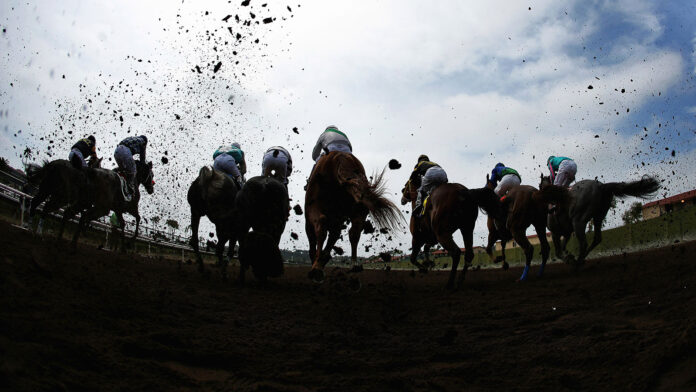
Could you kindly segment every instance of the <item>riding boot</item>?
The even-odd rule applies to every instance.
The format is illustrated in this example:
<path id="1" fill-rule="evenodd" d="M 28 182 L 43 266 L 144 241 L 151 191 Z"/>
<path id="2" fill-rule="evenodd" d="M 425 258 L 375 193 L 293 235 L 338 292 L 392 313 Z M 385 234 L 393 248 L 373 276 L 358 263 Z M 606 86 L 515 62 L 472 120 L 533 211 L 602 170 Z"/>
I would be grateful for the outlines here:
<path id="1" fill-rule="evenodd" d="M 126 182 L 126 189 L 125 200 L 128 201 L 132 200 L 135 190 L 135 174 L 128 174 L 125 176 Z"/>
<path id="2" fill-rule="evenodd" d="M 416 202 L 416 206 L 413 211 L 413 216 L 417 217 L 415 218 L 420 218 L 423 214 L 423 210 L 424 208 L 423 203 L 426 197 L 425 193 L 421 191 L 418 194 Z"/>

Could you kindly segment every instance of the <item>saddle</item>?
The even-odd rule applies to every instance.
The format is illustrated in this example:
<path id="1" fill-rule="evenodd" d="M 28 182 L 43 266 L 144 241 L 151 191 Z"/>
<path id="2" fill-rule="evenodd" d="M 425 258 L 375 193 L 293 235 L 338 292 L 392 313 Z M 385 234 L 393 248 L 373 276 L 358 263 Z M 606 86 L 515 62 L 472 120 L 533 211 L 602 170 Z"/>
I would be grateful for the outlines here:
<path id="1" fill-rule="evenodd" d="M 117 174 L 120 181 L 120 188 L 123 199 L 125 202 L 129 202 L 133 199 L 131 195 L 129 195 L 128 188 L 128 184 L 124 174 L 119 170 L 114 168 L 114 172 Z"/>

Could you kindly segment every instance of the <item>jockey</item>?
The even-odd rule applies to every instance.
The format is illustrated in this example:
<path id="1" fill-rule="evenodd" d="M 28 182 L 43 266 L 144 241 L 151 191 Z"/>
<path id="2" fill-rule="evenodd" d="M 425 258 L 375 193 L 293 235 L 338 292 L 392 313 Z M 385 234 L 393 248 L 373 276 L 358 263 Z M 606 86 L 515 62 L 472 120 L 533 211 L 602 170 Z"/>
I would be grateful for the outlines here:
<path id="1" fill-rule="evenodd" d="M 577 170 L 577 165 L 571 158 L 551 156 L 547 160 L 547 165 L 550 171 L 550 180 L 555 185 L 569 188 L 570 183 L 574 181 Z"/>
<path id="2" fill-rule="evenodd" d="M 518 172 L 511 168 L 507 167 L 502 163 L 498 163 L 491 172 L 490 181 L 496 187 L 494 191 L 499 197 L 504 196 L 512 187 L 521 185 L 521 178 Z"/>
<path id="3" fill-rule="evenodd" d="M 346 135 L 342 132 L 338 130 L 337 126 L 329 125 L 320 136 L 312 152 L 312 158 L 316 163 L 320 157 L 332 151 L 340 151 L 350 153 L 352 153 L 352 146 Z"/>
<path id="4" fill-rule="evenodd" d="M 283 182 L 287 187 L 289 177 L 292 171 L 292 160 L 289 152 L 284 148 L 280 146 L 275 146 L 268 149 L 263 156 L 262 165 L 262 172 L 264 176 L 271 176 L 271 172 L 275 172 L 275 176 Z"/>
<path id="5" fill-rule="evenodd" d="M 318 139 L 312 153 L 312 159 L 316 162 L 313 167 L 307 180 L 309 182 L 317 162 L 323 156 L 332 151 L 338 151 L 350 153 L 352 154 L 352 146 L 346 134 L 342 132 L 334 125 L 329 125 Z M 304 186 L 305 190 L 307 189 L 307 185 Z"/>
<path id="6" fill-rule="evenodd" d="M 90 157 L 93 159 L 97 159 L 96 150 L 96 141 L 95 136 L 91 135 L 86 138 L 81 139 L 73 145 L 69 154 L 68 159 L 72 165 L 74 167 L 78 169 L 88 166 L 85 160 L 85 157 Z"/>
<path id="7" fill-rule="evenodd" d="M 135 181 L 137 169 L 133 155 L 139 154 L 141 162 L 146 162 L 146 149 L 148 141 L 145 135 L 138 136 L 128 137 L 122 140 L 117 146 L 114 155 L 115 160 L 119 168 L 124 175 L 127 185 L 127 195 L 125 195 L 128 200 L 135 191 L 136 187 Z"/>
<path id="8" fill-rule="evenodd" d="M 213 157 L 214 161 L 213 168 L 224 173 L 234 181 L 241 190 L 244 180 L 243 176 L 246 172 L 246 164 L 244 154 L 239 143 L 235 142 L 228 146 L 221 146 L 214 152 Z"/>
<path id="9" fill-rule="evenodd" d="M 424 209 L 422 204 L 427 196 L 437 186 L 448 182 L 447 176 L 444 170 L 437 164 L 430 161 L 427 155 L 420 155 L 417 163 L 410 177 L 410 181 L 414 186 L 418 186 L 416 205 L 413 211 L 413 215 L 417 217 L 422 216 Z"/>

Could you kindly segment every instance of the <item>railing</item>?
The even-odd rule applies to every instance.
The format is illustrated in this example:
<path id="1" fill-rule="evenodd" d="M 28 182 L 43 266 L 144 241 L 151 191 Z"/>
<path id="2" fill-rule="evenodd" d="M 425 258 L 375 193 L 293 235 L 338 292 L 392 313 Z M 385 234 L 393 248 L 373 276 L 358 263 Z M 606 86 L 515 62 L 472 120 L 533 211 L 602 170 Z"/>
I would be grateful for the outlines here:
<path id="1" fill-rule="evenodd" d="M 29 204 L 32 196 L 7 185 L 0 183 L 0 196 L 7 200 L 18 203 L 20 219 L 20 225 L 24 227 L 25 219 L 25 215 L 29 208 Z M 192 251 L 190 246 L 168 241 L 162 241 L 155 239 L 153 233 L 158 234 L 165 239 L 167 237 L 161 231 L 148 226 L 141 225 L 141 230 L 147 234 L 139 234 L 136 239 L 148 243 L 148 254 L 150 254 L 150 246 L 153 242 L 160 246 L 180 250 L 182 251 L 182 262 L 184 258 L 184 251 Z M 112 224 L 104 222 L 105 218 L 103 217 L 98 220 L 90 222 L 89 226 L 94 229 L 105 232 L 107 242 L 110 233 L 112 229 Z M 57 212 L 50 214 L 58 219 L 63 218 Z M 202 254 L 214 255 L 214 252 L 201 251 Z M 126 233 L 131 235 L 135 232 L 131 230 L 125 230 Z M 206 243 L 199 244 L 199 248 L 206 248 Z M 77 219 L 72 219 L 71 222 L 77 223 Z M 177 235 L 178 240 L 183 238 Z M 38 209 L 43 210 L 40 206 Z"/>

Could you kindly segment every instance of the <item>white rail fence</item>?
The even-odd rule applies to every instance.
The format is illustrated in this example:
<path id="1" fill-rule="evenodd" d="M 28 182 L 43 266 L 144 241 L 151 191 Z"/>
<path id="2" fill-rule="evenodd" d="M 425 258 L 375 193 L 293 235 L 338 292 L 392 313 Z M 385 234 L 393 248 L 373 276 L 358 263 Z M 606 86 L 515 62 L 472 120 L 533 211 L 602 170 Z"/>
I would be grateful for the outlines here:
<path id="1" fill-rule="evenodd" d="M 147 243 L 148 255 L 152 253 L 152 245 L 174 249 L 181 251 L 181 260 L 184 261 L 185 251 L 193 251 L 190 246 L 175 242 L 176 240 L 181 241 L 186 241 L 179 235 L 168 235 L 164 232 L 147 225 L 141 225 L 139 234 L 137 240 Z M 30 203 L 32 196 L 7 185 L 0 183 L 0 197 L 17 204 L 20 222 L 20 226 L 24 226 L 25 220 L 28 216 Z M 106 217 L 101 217 L 99 220 L 90 222 L 89 226 L 94 229 L 105 233 L 105 242 L 108 242 L 113 226 L 106 222 Z M 57 212 L 50 214 L 58 219 L 62 218 L 62 209 Z M 206 245 L 202 240 L 199 244 L 199 248 L 206 249 Z M 126 235 L 133 235 L 135 231 L 126 229 Z M 214 255 L 214 252 L 201 251 L 202 254 Z M 126 227 L 130 223 L 132 226 L 135 222 L 127 222 Z M 77 219 L 72 219 L 71 222 L 77 223 Z M 167 237 L 172 237 L 171 241 L 167 240 Z M 43 210 L 40 206 L 37 210 Z M 166 240 L 157 239 L 162 238 Z"/>

